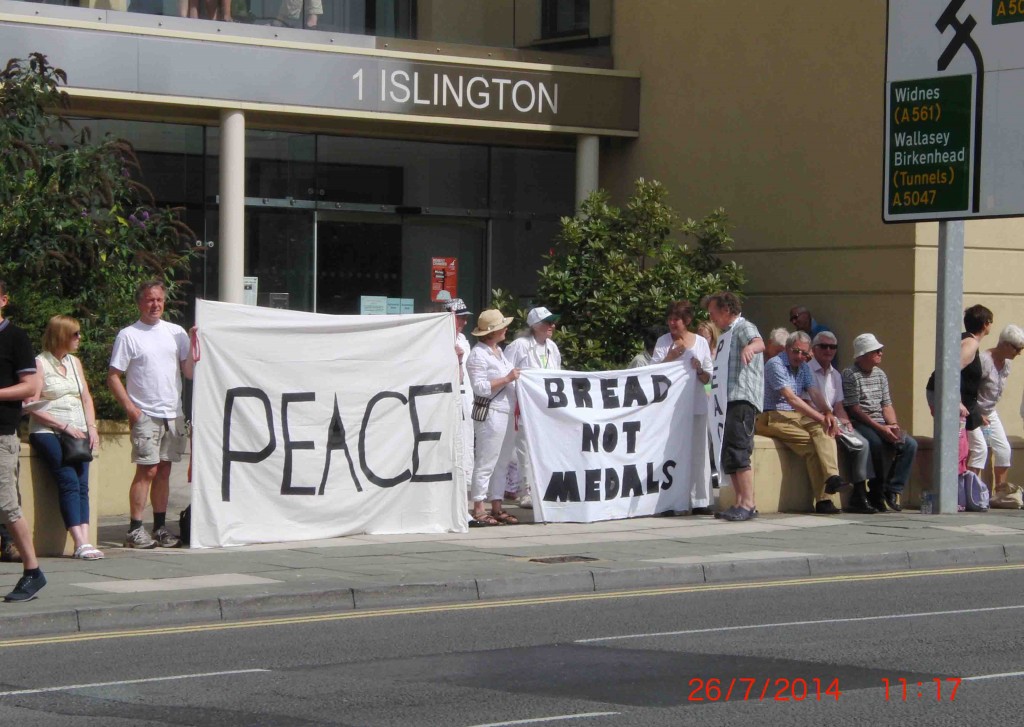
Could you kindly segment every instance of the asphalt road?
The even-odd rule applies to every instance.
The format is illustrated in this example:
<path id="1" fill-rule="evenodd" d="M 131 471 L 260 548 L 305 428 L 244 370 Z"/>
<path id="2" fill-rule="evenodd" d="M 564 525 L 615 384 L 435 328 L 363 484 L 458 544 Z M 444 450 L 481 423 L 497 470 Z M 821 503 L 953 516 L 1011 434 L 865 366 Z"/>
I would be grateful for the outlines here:
<path id="1" fill-rule="evenodd" d="M 954 574 L 892 574 L 794 582 L 757 583 L 487 603 L 357 612 L 207 628 L 182 626 L 165 633 L 120 633 L 81 641 L 83 635 L 41 638 L 29 643 L 0 642 L 0 725 L 217 725 L 395 725 L 464 727 L 501 724 L 578 725 L 865 725 L 1019 725 L 1023 676 L 1024 567 L 968 568 Z"/>

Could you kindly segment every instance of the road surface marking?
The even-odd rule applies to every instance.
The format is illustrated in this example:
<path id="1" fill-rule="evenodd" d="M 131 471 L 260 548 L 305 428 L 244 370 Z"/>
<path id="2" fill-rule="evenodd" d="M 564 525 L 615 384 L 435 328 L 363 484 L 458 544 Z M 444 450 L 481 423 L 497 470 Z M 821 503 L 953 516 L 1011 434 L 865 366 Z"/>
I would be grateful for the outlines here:
<path id="1" fill-rule="evenodd" d="M 0 697 L 25 695 L 102 687 L 148 683 L 221 676 L 269 672 L 269 669 L 251 669 L 213 672 L 127 680 L 92 683 L 29 689 L 0 692 Z"/>
<path id="2" fill-rule="evenodd" d="M 668 595 L 819 585 L 833 583 L 847 584 L 860 581 L 898 580 L 916 578 L 1024 570 L 1024 564 L 981 566 L 870 574 L 812 577 L 770 581 L 715 584 L 700 584 L 600 593 L 586 593 L 517 599 L 440 604 L 433 606 L 417 606 L 297 616 L 287 616 L 232 622 L 221 622 L 118 631 L 78 632 L 68 634 L 12 639 L 0 641 L 0 649 L 5 648 L 123 638 L 182 634 L 199 632 L 309 624 L 345 620 L 477 610 L 631 598 L 643 598 Z"/>
<path id="3" fill-rule="evenodd" d="M 620 714 L 619 712 L 596 712 L 592 713 L 584 713 L 527 719 L 474 725 L 473 727 L 509 727 L 515 725 L 533 724 L 567 720 L 580 719 L 593 717 L 614 716 Z"/>
<path id="4" fill-rule="evenodd" d="M 1010 672 L 976 676 L 963 678 L 962 681 L 977 681 L 993 679 L 1010 678 L 1020 677 L 1024 676 L 1024 671 L 1018 671 L 1016 672 Z"/>
<path id="5" fill-rule="evenodd" d="M 970 614 L 1024 609 L 1024 604 L 1018 605 L 941 611 L 895 614 L 859 617 L 840 618 L 731 626 L 661 632 L 642 633 L 590 638 L 577 640 L 573 643 L 589 643 L 655 637 L 676 636 L 746 630 L 817 625 L 823 625 L 882 620 Z"/>

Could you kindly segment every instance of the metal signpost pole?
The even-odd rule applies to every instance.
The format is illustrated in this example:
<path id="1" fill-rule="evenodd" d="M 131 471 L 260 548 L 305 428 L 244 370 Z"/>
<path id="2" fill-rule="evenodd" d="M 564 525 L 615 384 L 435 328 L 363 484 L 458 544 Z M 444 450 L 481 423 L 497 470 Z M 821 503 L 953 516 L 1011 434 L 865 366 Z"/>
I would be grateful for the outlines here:
<path id="1" fill-rule="evenodd" d="M 963 299 L 964 221 L 940 221 L 939 229 L 936 328 L 936 361 L 933 472 L 933 492 L 937 491 L 936 513 L 956 513 L 958 504 L 958 444 L 960 409 L 959 381 L 960 377 L 960 321 Z"/>

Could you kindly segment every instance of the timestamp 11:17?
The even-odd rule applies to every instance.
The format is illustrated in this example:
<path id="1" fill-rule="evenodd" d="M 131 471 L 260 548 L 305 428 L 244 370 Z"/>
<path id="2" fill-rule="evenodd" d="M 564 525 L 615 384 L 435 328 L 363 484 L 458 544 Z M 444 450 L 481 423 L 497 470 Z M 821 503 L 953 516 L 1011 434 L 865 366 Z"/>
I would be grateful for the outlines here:
<path id="1" fill-rule="evenodd" d="M 949 678 L 934 678 L 929 681 L 908 682 L 904 677 L 893 680 L 882 678 L 886 701 L 894 700 L 911 701 L 934 697 L 936 701 L 954 701 L 962 679 L 957 677 Z M 947 685 L 946 691 L 943 687 L 943 682 L 949 682 L 952 686 Z"/>

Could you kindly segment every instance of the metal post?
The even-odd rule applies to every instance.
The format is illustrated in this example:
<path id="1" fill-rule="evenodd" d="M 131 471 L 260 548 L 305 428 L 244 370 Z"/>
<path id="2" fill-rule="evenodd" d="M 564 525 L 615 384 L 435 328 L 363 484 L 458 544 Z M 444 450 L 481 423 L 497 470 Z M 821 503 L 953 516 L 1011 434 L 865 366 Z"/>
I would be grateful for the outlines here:
<path id="1" fill-rule="evenodd" d="M 576 206 L 578 211 L 583 201 L 593 192 L 599 188 L 599 161 L 600 145 L 598 136 L 588 135 L 582 135 L 577 138 L 576 167 Z"/>
<path id="2" fill-rule="evenodd" d="M 244 112 L 240 110 L 222 110 L 221 115 L 219 202 L 219 283 L 220 301 L 243 304 L 244 246 L 245 144 L 245 121 Z"/>
<path id="3" fill-rule="evenodd" d="M 958 445 L 960 406 L 960 322 L 963 306 L 964 221 L 940 221 L 939 226 L 936 326 L 934 448 L 933 477 L 932 490 L 937 493 L 937 513 L 957 513 Z"/>

